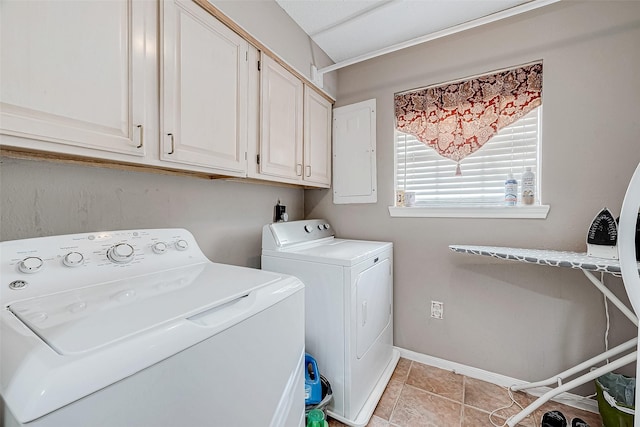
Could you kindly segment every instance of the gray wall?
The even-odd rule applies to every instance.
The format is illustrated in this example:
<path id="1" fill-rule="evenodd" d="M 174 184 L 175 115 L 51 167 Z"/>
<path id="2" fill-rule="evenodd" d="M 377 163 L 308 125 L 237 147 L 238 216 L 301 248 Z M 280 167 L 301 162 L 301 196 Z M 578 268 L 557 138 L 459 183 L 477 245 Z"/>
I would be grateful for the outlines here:
<path id="1" fill-rule="evenodd" d="M 605 320 L 602 296 L 579 271 L 530 265 L 451 253 L 448 244 L 473 244 L 585 251 L 586 230 L 597 211 L 605 205 L 618 215 L 626 186 L 640 158 L 640 124 L 638 102 L 640 98 L 640 2 L 562 2 L 516 17 L 354 65 L 338 72 L 337 107 L 373 98 L 377 99 L 377 159 L 379 203 L 362 205 L 332 205 L 330 190 L 310 190 L 305 192 L 305 217 L 326 217 L 340 236 L 395 242 L 395 344 L 403 348 L 525 380 L 546 378 L 602 351 Z M 539 59 L 544 60 L 542 170 L 542 198 L 551 208 L 547 220 L 412 218 L 390 218 L 387 207 L 393 204 L 393 93 L 516 65 Z M 612 307 L 611 346 L 636 334 L 636 329 Z M 444 321 L 429 318 L 430 300 L 444 301 Z M 608 276 L 605 282 L 628 302 L 621 280 Z"/>
<path id="2" fill-rule="evenodd" d="M 273 207 L 279 199 L 294 219 L 301 219 L 303 212 L 303 191 L 299 189 L 127 171 L 35 161 L 2 158 L 0 166 L 1 206 L 0 239 L 4 240 L 93 231 L 127 229 L 176 227 L 185 228 L 193 233 L 204 253 L 213 261 L 260 268 L 261 226 L 273 221 Z"/>

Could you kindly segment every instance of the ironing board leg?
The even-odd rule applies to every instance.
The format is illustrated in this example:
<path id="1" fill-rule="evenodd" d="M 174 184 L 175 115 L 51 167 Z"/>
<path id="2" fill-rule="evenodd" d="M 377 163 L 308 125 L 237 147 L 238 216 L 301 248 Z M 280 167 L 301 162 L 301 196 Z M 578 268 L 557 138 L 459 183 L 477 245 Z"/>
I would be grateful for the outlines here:
<path id="1" fill-rule="evenodd" d="M 596 356 L 574 367 L 564 371 L 545 380 L 513 386 L 510 387 L 511 390 L 516 391 L 529 389 L 544 386 L 548 386 L 554 384 L 558 384 L 558 379 L 562 380 L 584 370 L 588 369 L 605 360 L 616 356 L 621 353 L 636 347 L 637 346 L 638 338 L 636 337 L 607 351 Z"/>
<path id="2" fill-rule="evenodd" d="M 592 283 L 602 293 L 635 325 L 638 326 L 638 319 L 636 315 L 628 308 L 599 280 L 589 271 L 582 270 L 584 274 Z"/>
<path id="3" fill-rule="evenodd" d="M 513 427 L 548 401 L 558 395 L 595 379 L 600 376 L 626 365 L 634 362 L 637 358 L 637 350 L 606 365 L 589 372 L 565 384 L 559 386 L 549 391 L 541 396 L 517 414 L 507 420 L 507 426 Z"/>

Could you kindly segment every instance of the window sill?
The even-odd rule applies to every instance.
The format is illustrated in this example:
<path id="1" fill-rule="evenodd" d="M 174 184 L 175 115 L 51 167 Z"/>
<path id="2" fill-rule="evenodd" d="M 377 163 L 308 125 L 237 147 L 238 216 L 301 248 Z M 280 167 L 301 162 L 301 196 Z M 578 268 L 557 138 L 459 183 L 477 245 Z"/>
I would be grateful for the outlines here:
<path id="1" fill-rule="evenodd" d="M 517 206 L 513 207 L 501 206 L 444 207 L 399 207 L 391 206 L 388 208 L 391 217 L 397 217 L 414 218 L 423 217 L 446 218 L 508 218 L 531 219 L 546 219 L 550 206 L 548 205 L 535 205 L 531 206 Z"/>

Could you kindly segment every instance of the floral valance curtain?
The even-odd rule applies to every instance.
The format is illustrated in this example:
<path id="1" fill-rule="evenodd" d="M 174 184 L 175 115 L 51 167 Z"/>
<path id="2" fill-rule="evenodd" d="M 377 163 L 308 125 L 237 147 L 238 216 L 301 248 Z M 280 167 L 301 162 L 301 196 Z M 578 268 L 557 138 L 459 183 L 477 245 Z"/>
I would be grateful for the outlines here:
<path id="1" fill-rule="evenodd" d="M 511 124 L 542 104 L 542 63 L 533 64 L 467 80 L 403 93 L 395 95 L 396 127 L 399 131 L 413 135 L 424 144 L 433 148 L 441 155 L 459 163 L 456 174 L 460 174 L 459 162 L 482 147 L 487 141 L 501 129 Z"/>

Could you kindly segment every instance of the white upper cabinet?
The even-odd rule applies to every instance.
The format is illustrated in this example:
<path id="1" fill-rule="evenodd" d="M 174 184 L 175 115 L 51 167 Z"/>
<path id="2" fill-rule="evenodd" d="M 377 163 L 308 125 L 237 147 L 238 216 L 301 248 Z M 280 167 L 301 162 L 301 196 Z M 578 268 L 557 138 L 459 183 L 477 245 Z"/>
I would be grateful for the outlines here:
<path id="1" fill-rule="evenodd" d="M 245 177 L 315 187 L 329 187 L 331 180 L 331 103 L 303 82 L 304 78 L 273 58 L 260 52 L 259 41 L 230 29 L 230 22 L 192 0 L 70 0 L 60 1 L 0 0 L 0 147 L 38 155 L 42 152 L 63 158 L 82 157 L 114 164 L 137 164 L 145 167 L 188 171 L 220 176 Z"/>
<path id="2" fill-rule="evenodd" d="M 303 180 L 309 184 L 315 184 L 328 187 L 331 182 L 331 130 L 332 104 L 327 100 L 315 91 L 307 86 L 305 86 L 304 111 L 304 169 Z"/>
<path id="3" fill-rule="evenodd" d="M 261 57 L 260 130 L 260 156 L 259 165 L 261 174 L 297 181 L 303 177 L 303 82 L 296 77 L 275 61 L 263 53 Z"/>
<path id="4" fill-rule="evenodd" d="M 161 160 L 189 165 L 190 169 L 207 171 L 234 176 L 246 176 L 247 119 L 248 91 L 248 43 L 242 38 L 190 0 L 169 0 L 161 2 L 162 42 L 161 86 Z"/>
<path id="5" fill-rule="evenodd" d="M 331 118 L 332 104 L 269 56 L 261 54 L 260 99 L 260 124 L 257 174 L 251 175 L 256 178 L 315 187 L 329 187 L 331 182 Z"/>
<path id="6" fill-rule="evenodd" d="M 121 0 L 115 1 L 73 1 L 0 1 L 1 57 L 0 99 L 2 144 L 22 148 L 86 155 L 93 152 L 98 157 L 114 157 L 111 153 L 125 154 L 115 157 L 144 156 L 148 129 L 145 125 L 149 112 L 148 101 L 150 84 L 145 83 L 145 73 L 156 68 L 153 59 L 146 54 L 148 24 L 152 22 L 146 2 Z"/>

